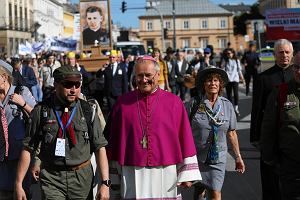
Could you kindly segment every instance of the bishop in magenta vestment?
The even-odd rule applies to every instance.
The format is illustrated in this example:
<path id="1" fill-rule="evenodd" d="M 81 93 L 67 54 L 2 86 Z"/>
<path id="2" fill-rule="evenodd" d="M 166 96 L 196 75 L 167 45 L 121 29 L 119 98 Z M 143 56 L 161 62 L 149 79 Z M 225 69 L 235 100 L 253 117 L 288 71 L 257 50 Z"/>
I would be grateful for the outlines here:
<path id="1" fill-rule="evenodd" d="M 150 94 L 144 94 L 137 90 L 128 93 L 120 97 L 114 107 L 111 114 L 105 131 L 108 136 L 108 155 L 110 162 L 110 174 L 113 185 L 120 185 L 120 192 L 115 194 L 111 194 L 112 199 L 159 199 L 181 199 L 180 192 L 177 187 L 177 184 L 182 182 L 202 180 L 198 166 L 193 138 L 188 117 L 183 104 L 180 98 L 173 94 L 158 88 Z"/>

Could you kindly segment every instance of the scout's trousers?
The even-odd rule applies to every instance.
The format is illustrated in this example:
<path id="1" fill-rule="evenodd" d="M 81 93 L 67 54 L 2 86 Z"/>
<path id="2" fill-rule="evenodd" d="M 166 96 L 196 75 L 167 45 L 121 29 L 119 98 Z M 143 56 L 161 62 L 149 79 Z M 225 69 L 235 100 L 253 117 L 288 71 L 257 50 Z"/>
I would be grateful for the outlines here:
<path id="1" fill-rule="evenodd" d="M 92 193 L 93 179 L 94 175 L 91 163 L 83 168 L 77 170 L 67 171 L 56 171 L 52 169 L 42 169 L 40 175 L 42 198 L 44 200 L 92 200 Z"/>

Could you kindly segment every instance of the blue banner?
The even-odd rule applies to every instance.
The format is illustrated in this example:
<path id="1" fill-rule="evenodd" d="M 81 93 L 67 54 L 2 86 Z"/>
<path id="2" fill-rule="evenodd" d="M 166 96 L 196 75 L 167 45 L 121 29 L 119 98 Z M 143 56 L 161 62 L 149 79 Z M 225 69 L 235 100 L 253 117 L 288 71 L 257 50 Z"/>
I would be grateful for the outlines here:
<path id="1" fill-rule="evenodd" d="M 50 48 L 50 50 L 55 51 L 67 52 L 68 51 L 75 51 L 76 49 L 77 41 L 72 39 L 66 38 L 65 39 L 61 38 L 62 39 L 54 38 L 50 38 L 48 41 L 48 45 Z"/>
<path id="2" fill-rule="evenodd" d="M 35 42 L 37 43 L 32 44 L 32 52 L 35 53 L 45 50 L 45 46 L 44 43 L 40 42 Z"/>

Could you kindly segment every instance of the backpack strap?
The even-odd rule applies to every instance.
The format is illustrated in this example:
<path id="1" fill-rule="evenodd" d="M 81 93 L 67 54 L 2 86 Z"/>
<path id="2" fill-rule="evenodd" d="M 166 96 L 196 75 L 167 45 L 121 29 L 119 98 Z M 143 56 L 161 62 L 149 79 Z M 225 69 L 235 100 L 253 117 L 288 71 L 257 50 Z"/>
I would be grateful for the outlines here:
<path id="1" fill-rule="evenodd" d="M 91 107 L 90 103 L 89 103 L 86 101 L 82 99 L 79 99 L 84 116 L 85 117 L 88 128 L 88 132 L 90 143 L 91 144 L 92 144 L 93 136 L 93 130 L 92 125 L 94 118 L 95 113 Z M 94 149 L 91 148 L 91 152 L 94 152 Z M 92 148 L 92 145 L 91 146 Z"/>
<path id="2" fill-rule="evenodd" d="M 196 95 L 192 105 L 191 111 L 189 117 L 190 125 L 192 121 L 192 120 L 196 113 L 200 104 L 200 97 L 197 95 Z"/>

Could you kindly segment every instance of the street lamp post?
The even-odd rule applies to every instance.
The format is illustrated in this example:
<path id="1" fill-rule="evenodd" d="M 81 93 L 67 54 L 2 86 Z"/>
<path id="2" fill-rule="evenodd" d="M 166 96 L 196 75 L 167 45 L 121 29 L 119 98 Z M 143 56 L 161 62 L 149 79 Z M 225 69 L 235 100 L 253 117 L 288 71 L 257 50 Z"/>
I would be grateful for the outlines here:
<path id="1" fill-rule="evenodd" d="M 175 20 L 176 18 L 175 13 L 176 15 L 175 10 L 175 0 L 173 0 L 172 4 L 172 8 L 173 22 L 173 49 L 176 50 L 176 25 Z"/>
<path id="2" fill-rule="evenodd" d="M 161 29 L 161 33 L 162 47 L 162 53 L 165 49 L 165 43 L 164 32 L 163 19 L 163 15 L 161 13 L 156 7 L 150 6 L 151 7 L 147 7 L 147 9 L 153 9 L 160 15 Z"/>

